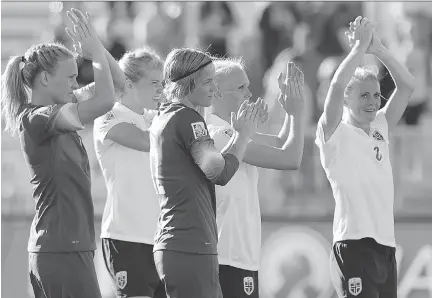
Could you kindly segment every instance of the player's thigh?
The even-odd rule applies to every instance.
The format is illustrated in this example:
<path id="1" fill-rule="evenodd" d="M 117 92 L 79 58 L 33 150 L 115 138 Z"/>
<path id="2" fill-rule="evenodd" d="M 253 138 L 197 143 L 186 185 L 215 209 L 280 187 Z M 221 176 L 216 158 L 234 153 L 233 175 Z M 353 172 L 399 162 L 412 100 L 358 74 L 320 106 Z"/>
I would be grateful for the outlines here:
<path id="1" fill-rule="evenodd" d="M 330 275 L 336 292 L 339 298 L 346 297 L 369 298 L 379 298 L 379 290 L 377 285 L 375 282 L 374 273 L 370 274 L 373 269 L 367 267 L 374 267 L 373 260 L 368 260 L 368 255 L 365 254 L 363 250 L 356 247 L 355 243 L 351 242 L 348 244 L 344 242 L 338 242 L 333 245 L 330 255 Z"/>
<path id="2" fill-rule="evenodd" d="M 105 265 L 112 278 L 116 292 L 118 297 L 153 297 L 156 290 L 160 282 L 154 262 L 153 253 L 153 246 L 147 244 L 104 238 L 102 241 L 102 248 Z"/>
<path id="3" fill-rule="evenodd" d="M 389 257 L 387 261 L 387 276 L 386 280 L 380 289 L 380 298 L 397 298 L 397 264 L 395 254 L 395 250 Z"/>
<path id="4" fill-rule="evenodd" d="M 64 253 L 29 253 L 29 270 L 30 278 L 34 293 L 36 298 L 40 297 L 49 298 L 100 298 L 101 296 L 93 260 L 94 256 L 94 251 L 86 252 Z"/>
<path id="5" fill-rule="evenodd" d="M 220 284 L 224 298 L 258 298 L 259 296 L 258 275 L 258 271 L 250 271 L 225 265 L 219 265 L 219 276 Z"/>
<path id="6" fill-rule="evenodd" d="M 172 298 L 197 298 L 201 297 L 212 298 L 222 298 L 222 294 L 219 283 L 218 272 L 218 264 L 217 255 L 208 255 L 192 254 L 170 251 L 155 251 L 154 256 L 157 270 L 161 279 L 164 283 L 167 297 Z"/>

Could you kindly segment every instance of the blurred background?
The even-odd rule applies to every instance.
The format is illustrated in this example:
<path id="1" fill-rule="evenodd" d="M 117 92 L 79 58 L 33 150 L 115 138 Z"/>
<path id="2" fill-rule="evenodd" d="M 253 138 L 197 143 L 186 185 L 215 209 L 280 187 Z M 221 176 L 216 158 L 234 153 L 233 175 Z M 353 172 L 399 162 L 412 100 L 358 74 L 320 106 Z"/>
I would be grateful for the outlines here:
<path id="1" fill-rule="evenodd" d="M 277 171 L 260 169 L 259 188 L 263 221 L 262 266 L 260 272 L 260 293 L 262 298 L 336 298 L 331 286 L 328 273 L 328 258 L 332 235 L 332 224 L 334 205 L 330 186 L 320 165 L 318 150 L 313 141 L 317 121 L 322 112 L 324 99 L 331 77 L 349 49 L 344 34 L 350 21 L 360 14 L 378 21 L 377 31 L 386 46 L 414 74 L 417 83 L 416 90 L 398 127 L 391 137 L 391 147 L 396 194 L 395 203 L 397 250 L 399 277 L 399 298 L 432 298 L 432 132 L 431 94 L 432 89 L 432 2 L 142 2 L 1 2 L 1 58 L 2 72 L 9 56 L 23 53 L 32 44 L 57 40 L 72 46 L 63 28 L 69 24 L 65 12 L 73 6 L 91 13 L 95 28 L 106 47 L 117 60 L 127 51 L 146 44 L 152 47 L 163 57 L 174 47 L 198 47 L 217 56 L 244 57 L 254 99 L 260 96 L 265 98 L 270 108 L 269 122 L 261 131 L 278 134 L 285 117 L 276 100 L 278 73 L 283 72 L 286 61 L 293 60 L 303 69 L 305 76 L 308 126 L 303 160 L 300 171 Z M 27 274 L 27 241 L 34 210 L 28 172 L 17 140 L 2 131 L 1 154 L 1 224 L 2 297 L 32 297 Z M 92 126 L 80 132 L 90 157 L 92 172 L 92 189 L 96 215 L 96 227 L 98 236 L 106 192 L 102 176 L 93 150 Z M 98 248 L 95 261 L 103 297 L 115 297 Z M 364 62 L 380 66 L 381 89 L 385 99 L 391 95 L 394 85 L 386 69 L 372 57 L 366 57 Z M 90 61 L 79 61 L 79 83 L 83 85 L 92 82 L 93 75 Z"/>

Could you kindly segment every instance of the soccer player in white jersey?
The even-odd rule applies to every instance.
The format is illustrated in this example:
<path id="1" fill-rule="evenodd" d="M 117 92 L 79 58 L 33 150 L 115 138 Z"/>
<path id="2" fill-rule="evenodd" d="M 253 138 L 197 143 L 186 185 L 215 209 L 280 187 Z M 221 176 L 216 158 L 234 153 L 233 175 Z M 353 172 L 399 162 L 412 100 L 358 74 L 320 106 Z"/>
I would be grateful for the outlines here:
<path id="1" fill-rule="evenodd" d="M 245 154 L 237 172 L 229 183 L 224 187 L 216 186 L 217 220 L 219 242 L 218 246 L 219 264 L 219 278 L 224 298 L 259 297 L 258 280 L 258 274 L 260 259 L 261 237 L 261 217 L 257 186 L 258 182 L 258 172 L 256 167 L 284 170 L 291 170 L 298 169 L 302 159 L 304 143 L 304 129 L 305 125 L 303 91 L 303 74 L 293 63 L 289 63 L 285 83 L 281 74 L 279 78 L 279 85 L 282 91 L 279 100 L 286 113 L 285 122 L 279 135 L 269 135 L 256 133 L 248 144 Z M 216 148 L 220 149 L 226 146 L 234 132 L 229 122 L 231 112 L 235 112 L 244 100 L 250 100 L 252 95 L 249 89 L 249 80 L 241 60 L 229 59 L 221 59 L 214 62 L 216 70 L 216 82 L 218 86 L 218 93 L 213 102 L 207 119 L 209 132 L 215 143 Z M 257 104 L 262 105 L 264 100 L 258 99 Z"/>
<path id="2" fill-rule="evenodd" d="M 366 18 L 358 17 L 350 25 L 350 31 L 346 33 L 350 42 L 351 51 L 339 66 L 332 80 L 325 102 L 324 112 L 317 125 L 316 143 L 320 151 L 321 162 L 332 188 L 335 201 L 335 211 L 333 227 L 333 244 L 330 263 L 332 280 L 339 297 L 397 298 L 397 275 L 395 255 L 394 216 L 393 212 L 394 192 L 392 169 L 389 154 L 389 133 L 396 125 L 400 119 L 414 90 L 414 78 L 385 48 L 374 31 L 374 23 Z M 387 67 L 395 83 L 396 89 L 383 109 L 379 110 L 381 98 L 379 81 L 376 74 L 367 67 L 358 68 L 364 55 L 373 54 Z"/>
<path id="3" fill-rule="evenodd" d="M 106 266 L 113 279 L 117 297 L 166 297 L 164 289 L 158 277 L 153 258 L 153 238 L 156 228 L 158 215 L 160 211 L 150 175 L 149 160 L 149 135 L 147 131 L 149 127 L 162 91 L 162 59 L 149 48 L 142 48 L 125 54 L 118 63 L 105 49 L 106 56 L 116 91 L 116 102 L 111 111 L 95 120 L 93 130 L 96 155 L 105 179 L 107 190 L 107 199 L 102 221 L 102 250 Z M 68 15 L 76 28 L 91 26 L 82 12 L 73 8 Z M 83 94 L 77 94 L 76 98 L 79 102 L 93 96 L 91 88 Z M 74 48 L 79 49 L 79 44 L 74 40 Z M 86 57 L 87 53 L 80 51 L 81 56 Z"/>

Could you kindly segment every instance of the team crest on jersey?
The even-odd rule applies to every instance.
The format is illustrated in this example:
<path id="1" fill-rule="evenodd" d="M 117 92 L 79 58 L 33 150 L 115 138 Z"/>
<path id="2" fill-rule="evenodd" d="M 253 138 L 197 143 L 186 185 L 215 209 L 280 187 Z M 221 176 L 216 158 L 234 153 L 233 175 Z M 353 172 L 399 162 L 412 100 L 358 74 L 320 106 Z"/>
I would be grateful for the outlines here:
<path id="1" fill-rule="evenodd" d="M 377 131 L 375 130 L 372 135 L 375 140 L 380 141 L 384 141 L 384 137 Z"/>
<path id="2" fill-rule="evenodd" d="M 194 122 L 196 123 L 191 123 L 192 128 L 195 139 L 197 139 L 208 135 L 208 133 L 203 122 Z"/>
<path id="3" fill-rule="evenodd" d="M 120 271 L 116 273 L 116 282 L 117 286 L 121 289 L 124 289 L 127 284 L 127 271 Z"/>
<path id="4" fill-rule="evenodd" d="M 353 278 L 350 278 L 348 281 L 348 289 L 351 294 L 355 296 L 357 296 L 361 293 L 362 289 L 362 282 L 361 278 L 357 277 Z"/>
<path id="5" fill-rule="evenodd" d="M 243 281 L 244 285 L 244 290 L 247 295 L 251 295 L 254 291 L 254 281 L 252 277 L 244 277 Z"/>
<path id="6" fill-rule="evenodd" d="M 113 111 L 109 111 L 111 112 L 106 113 L 104 117 L 103 124 L 105 124 L 109 122 L 110 120 L 115 118 L 114 112 Z"/>
<path id="7" fill-rule="evenodd" d="M 223 132 L 223 134 L 224 134 L 230 138 L 233 136 L 233 130 L 229 128 L 227 130 L 226 128 Z"/>
<path id="8" fill-rule="evenodd" d="M 48 107 L 44 107 L 37 110 L 36 114 L 49 117 L 52 112 L 53 108 L 53 106 L 46 106 Z"/>

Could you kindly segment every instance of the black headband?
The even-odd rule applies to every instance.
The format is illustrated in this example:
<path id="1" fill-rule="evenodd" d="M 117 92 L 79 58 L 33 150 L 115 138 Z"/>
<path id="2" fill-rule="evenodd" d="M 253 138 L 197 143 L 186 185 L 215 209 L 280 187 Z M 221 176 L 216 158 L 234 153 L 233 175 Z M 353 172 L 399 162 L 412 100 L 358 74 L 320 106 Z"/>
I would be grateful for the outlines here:
<path id="1" fill-rule="evenodd" d="M 21 62 L 24 62 L 25 64 L 26 60 L 24 56 L 23 56 L 21 56 Z"/>
<path id="2" fill-rule="evenodd" d="M 177 78 L 173 79 L 170 80 L 173 82 L 175 82 L 180 80 L 191 75 L 196 72 L 208 65 L 212 63 L 213 61 L 211 60 L 203 64 L 196 69 L 192 71 L 188 72 L 185 74 Z"/>

